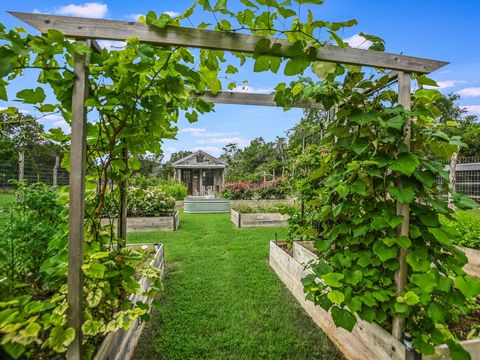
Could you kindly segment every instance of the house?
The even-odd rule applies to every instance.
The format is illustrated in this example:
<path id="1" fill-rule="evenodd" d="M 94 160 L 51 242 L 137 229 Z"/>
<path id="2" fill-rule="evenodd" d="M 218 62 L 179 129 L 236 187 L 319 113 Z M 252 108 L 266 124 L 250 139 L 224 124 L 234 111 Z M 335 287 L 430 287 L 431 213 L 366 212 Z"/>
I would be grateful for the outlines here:
<path id="1" fill-rule="evenodd" d="M 201 150 L 197 151 L 173 163 L 174 173 L 175 179 L 187 185 L 188 189 L 188 194 L 191 196 L 219 196 L 224 184 L 224 174 L 226 166 L 226 163 Z"/>

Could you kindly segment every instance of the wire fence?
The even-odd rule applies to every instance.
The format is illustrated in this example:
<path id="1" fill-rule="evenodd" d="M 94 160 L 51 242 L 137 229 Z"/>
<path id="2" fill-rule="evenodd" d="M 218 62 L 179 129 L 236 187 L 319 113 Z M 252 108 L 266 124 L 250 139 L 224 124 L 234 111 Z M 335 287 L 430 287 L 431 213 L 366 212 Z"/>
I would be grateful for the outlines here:
<path id="1" fill-rule="evenodd" d="M 51 186 L 56 185 L 61 186 L 69 184 L 69 175 L 66 170 L 59 168 L 57 169 L 56 178 L 56 184 L 54 183 L 55 171 L 54 166 L 47 164 L 35 164 L 36 167 L 25 165 L 23 178 L 26 183 L 31 184 L 40 182 Z M 0 165 L 0 190 L 5 191 L 15 189 L 16 185 L 12 180 L 20 180 L 20 167 Z"/>

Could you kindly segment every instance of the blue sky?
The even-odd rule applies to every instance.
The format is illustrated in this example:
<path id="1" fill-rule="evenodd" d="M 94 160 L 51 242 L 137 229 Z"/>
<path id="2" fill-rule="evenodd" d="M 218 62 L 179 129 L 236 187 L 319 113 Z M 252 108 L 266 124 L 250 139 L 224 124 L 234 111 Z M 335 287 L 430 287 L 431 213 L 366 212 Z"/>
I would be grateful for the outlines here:
<path id="1" fill-rule="evenodd" d="M 386 40 L 386 51 L 447 61 L 451 64 L 430 75 L 439 82 L 441 92 L 458 92 L 463 96 L 461 103 L 473 114 L 480 115 L 480 29 L 480 2 L 472 0 L 454 2 L 445 0 L 399 0 L 395 1 L 365 0 L 326 0 L 322 7 L 302 6 L 301 12 L 305 15 L 308 8 L 312 8 L 317 19 L 337 21 L 355 18 L 360 23 L 356 27 L 347 29 L 341 34 L 344 39 L 350 39 L 351 46 L 358 46 L 364 41 L 355 36 L 360 32 L 375 34 Z M 227 105 L 215 105 L 215 112 L 201 116 L 197 123 L 189 124 L 183 117 L 179 123 L 178 140 L 168 140 L 162 145 L 167 159 L 173 151 L 203 149 L 215 155 L 219 155 L 223 146 L 229 142 L 236 142 L 242 147 L 255 137 L 261 136 L 268 140 L 281 136 L 301 118 L 301 109 L 286 111 L 277 108 Z M 144 14 L 150 10 L 160 12 L 180 13 L 193 2 L 185 0 L 169 1 L 124 1 L 102 0 L 86 2 L 69 0 L 61 1 L 44 0 L 40 2 L 27 0 L 0 3 L 0 21 L 8 27 L 25 26 L 7 13 L 7 10 L 56 13 L 62 15 L 82 16 L 133 21 L 139 14 Z M 238 81 L 249 79 L 247 91 L 269 93 L 280 82 L 290 80 L 281 74 L 253 73 L 253 63 L 248 61 L 233 78 Z M 56 114 L 41 120 L 46 128 L 62 126 L 66 128 L 64 121 Z M 34 74 L 29 74 L 8 88 L 12 94 L 25 87 L 33 78 Z M 200 16 L 198 11 L 192 18 L 194 25 L 204 21 L 214 21 L 207 15 Z M 238 6 L 238 0 L 230 0 L 228 5 L 234 8 Z M 22 107 L 26 111 L 32 112 L 32 108 Z M 6 107 L 7 103 L 0 103 L 0 107 Z M 105 41 L 104 46 L 112 45 Z"/>

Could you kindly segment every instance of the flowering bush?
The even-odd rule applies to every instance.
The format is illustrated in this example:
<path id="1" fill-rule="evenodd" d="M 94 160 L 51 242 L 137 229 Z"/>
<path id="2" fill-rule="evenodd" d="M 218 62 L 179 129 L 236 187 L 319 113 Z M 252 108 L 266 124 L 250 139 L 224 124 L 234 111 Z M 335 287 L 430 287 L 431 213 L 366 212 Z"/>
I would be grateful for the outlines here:
<path id="1" fill-rule="evenodd" d="M 167 180 L 160 179 L 156 177 L 147 177 L 140 174 L 136 174 L 128 181 L 133 187 L 138 188 L 145 190 L 157 187 L 164 191 L 167 195 L 175 198 L 175 200 L 183 200 L 188 195 L 188 191 L 186 185 L 177 181 L 173 179 Z"/>
<path id="2" fill-rule="evenodd" d="M 127 215 L 134 217 L 143 217 L 169 215 L 174 213 L 175 207 L 175 198 L 169 195 L 158 186 L 151 188 L 144 189 L 133 187 L 128 188 L 127 200 L 128 198 L 127 207 Z"/>
<path id="3" fill-rule="evenodd" d="M 234 200 L 266 199 L 285 199 L 289 193 L 286 180 L 283 178 L 278 178 L 270 181 L 266 181 L 258 183 L 246 181 L 237 181 L 239 182 L 225 184 L 222 193 L 222 197 Z"/>

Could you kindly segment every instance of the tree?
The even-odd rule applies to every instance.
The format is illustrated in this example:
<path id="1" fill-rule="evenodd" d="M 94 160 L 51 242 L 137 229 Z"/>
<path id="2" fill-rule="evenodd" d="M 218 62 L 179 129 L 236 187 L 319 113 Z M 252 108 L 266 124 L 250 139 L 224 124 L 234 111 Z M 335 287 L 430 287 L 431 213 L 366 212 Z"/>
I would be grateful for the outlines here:
<path id="1" fill-rule="evenodd" d="M 460 95 L 453 93 L 451 93 L 439 98 L 435 103 L 441 114 L 436 119 L 442 126 L 440 128 L 450 136 L 460 136 L 467 147 L 460 149 L 460 156 L 474 156 L 480 154 L 480 124 L 476 115 L 467 115 L 467 110 L 459 105 Z M 452 122 L 456 122 L 458 126 L 452 126 Z"/>

